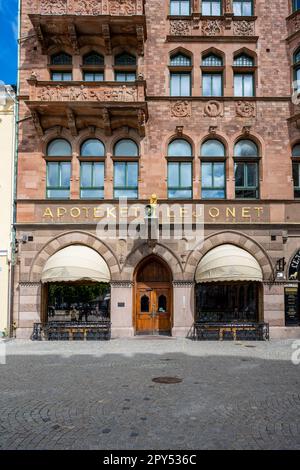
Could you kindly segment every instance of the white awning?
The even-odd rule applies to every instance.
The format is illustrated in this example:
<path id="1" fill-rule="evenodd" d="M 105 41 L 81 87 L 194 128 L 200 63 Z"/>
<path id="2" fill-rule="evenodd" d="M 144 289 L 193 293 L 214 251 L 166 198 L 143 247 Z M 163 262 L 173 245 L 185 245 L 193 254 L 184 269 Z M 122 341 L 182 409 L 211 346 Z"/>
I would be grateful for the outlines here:
<path id="1" fill-rule="evenodd" d="M 106 283 L 110 282 L 110 273 L 107 265 L 104 259 L 95 251 L 89 247 L 78 245 L 72 245 L 59 251 L 49 258 L 45 265 L 42 275 L 42 283 L 53 282 L 63 282 L 86 281 L 102 282 Z"/>
<path id="2" fill-rule="evenodd" d="M 248 252 L 238 247 L 229 244 L 225 244 L 217 247 L 208 252 L 202 259 L 197 267 L 195 279 L 197 283 L 205 282 L 232 281 L 263 281 L 263 276 L 262 271 L 260 266 L 256 259 Z"/>

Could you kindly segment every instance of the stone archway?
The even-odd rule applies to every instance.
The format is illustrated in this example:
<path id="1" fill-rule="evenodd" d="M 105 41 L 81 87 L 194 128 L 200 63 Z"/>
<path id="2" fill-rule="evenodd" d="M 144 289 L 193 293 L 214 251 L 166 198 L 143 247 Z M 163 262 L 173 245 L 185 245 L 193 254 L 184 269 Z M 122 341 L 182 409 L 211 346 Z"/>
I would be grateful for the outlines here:
<path id="1" fill-rule="evenodd" d="M 270 259 L 265 250 L 255 241 L 241 232 L 233 231 L 222 231 L 210 235 L 206 237 L 202 246 L 191 253 L 187 260 L 186 269 L 189 269 L 189 274 L 193 280 L 194 278 L 195 272 L 198 265 L 203 256 L 211 250 L 211 249 L 224 244 L 232 244 L 247 251 L 258 261 L 263 273 L 263 281 L 269 281 L 273 278 L 274 270 Z M 191 267 L 194 268 L 192 273 Z"/>
<path id="2" fill-rule="evenodd" d="M 28 282 L 40 282 L 42 273 L 44 266 L 48 259 L 58 251 L 70 245 L 83 245 L 93 249 L 105 260 L 109 269 L 112 279 L 118 280 L 120 275 L 120 267 L 117 259 L 113 253 L 106 244 L 93 235 L 82 231 L 74 231 L 62 234 L 52 239 L 41 249 L 32 262 L 28 277 L 29 277 Z"/>

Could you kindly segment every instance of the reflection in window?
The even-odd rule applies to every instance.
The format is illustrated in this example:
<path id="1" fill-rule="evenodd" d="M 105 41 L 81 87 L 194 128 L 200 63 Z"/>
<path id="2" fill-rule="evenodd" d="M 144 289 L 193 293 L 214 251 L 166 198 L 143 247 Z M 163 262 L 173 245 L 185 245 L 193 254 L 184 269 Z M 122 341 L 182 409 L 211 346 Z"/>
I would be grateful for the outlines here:
<path id="1" fill-rule="evenodd" d="M 167 299 L 165 295 L 160 295 L 158 299 L 158 312 L 166 312 L 167 310 Z"/>
<path id="2" fill-rule="evenodd" d="M 114 156 L 128 156 L 137 157 L 139 154 L 139 150 L 137 145 L 133 140 L 129 139 L 122 139 L 116 143 L 114 150 Z"/>
<path id="3" fill-rule="evenodd" d="M 105 155 L 105 149 L 104 145 L 100 140 L 96 139 L 89 139 L 82 144 L 81 149 L 81 156 L 90 157 L 101 157 Z"/>
<path id="4" fill-rule="evenodd" d="M 211 97 L 215 96 L 222 96 L 223 94 L 223 80 L 222 73 L 203 73 L 202 76 L 202 80 L 203 96 Z"/>
<path id="5" fill-rule="evenodd" d="M 192 198 L 192 164 L 185 162 L 168 162 L 168 197 L 174 199 L 188 199 Z"/>
<path id="6" fill-rule="evenodd" d="M 64 139 L 55 139 L 48 144 L 47 151 L 47 156 L 54 157 L 68 156 L 72 156 L 72 148 L 69 142 Z"/>
<path id="7" fill-rule="evenodd" d="M 234 76 L 234 96 L 239 97 L 250 97 L 254 96 L 254 77 L 253 73 L 235 73 Z"/>
<path id="8" fill-rule="evenodd" d="M 83 199 L 103 199 L 104 195 L 104 162 L 85 162 L 81 164 L 81 169 L 80 192 L 80 197 Z"/>
<path id="9" fill-rule="evenodd" d="M 192 156 L 192 148 L 190 144 L 190 143 L 183 139 L 175 139 L 169 144 L 168 149 L 168 156 L 171 157 L 175 157 L 179 156 L 190 157 Z"/>
<path id="10" fill-rule="evenodd" d="M 225 162 L 202 162 L 202 177 L 201 181 L 202 187 L 202 199 L 225 199 Z"/>
<path id="11" fill-rule="evenodd" d="M 233 0 L 233 11 L 234 15 L 239 16 L 252 16 L 253 14 L 253 0 Z"/>
<path id="12" fill-rule="evenodd" d="M 207 16 L 220 16 L 221 14 L 221 0 L 202 0 L 202 15 Z"/>
<path id="13" fill-rule="evenodd" d="M 190 73 L 176 73 L 172 72 L 170 75 L 170 88 L 171 96 L 190 96 L 191 94 L 191 77 Z"/>
<path id="14" fill-rule="evenodd" d="M 114 165 L 114 198 L 122 198 L 126 197 L 132 199 L 136 199 L 138 196 L 138 162 L 116 162 Z"/>
<path id="15" fill-rule="evenodd" d="M 296 11 L 300 9 L 300 0 L 292 0 L 293 2 L 293 11 Z"/>
<path id="16" fill-rule="evenodd" d="M 47 162 L 47 198 L 60 199 L 65 199 L 69 198 L 70 194 L 70 188 L 71 166 L 71 162 Z"/>
<path id="17" fill-rule="evenodd" d="M 190 15 L 191 11 L 190 6 L 190 0 L 170 0 L 170 15 L 175 16 L 186 16 Z"/>

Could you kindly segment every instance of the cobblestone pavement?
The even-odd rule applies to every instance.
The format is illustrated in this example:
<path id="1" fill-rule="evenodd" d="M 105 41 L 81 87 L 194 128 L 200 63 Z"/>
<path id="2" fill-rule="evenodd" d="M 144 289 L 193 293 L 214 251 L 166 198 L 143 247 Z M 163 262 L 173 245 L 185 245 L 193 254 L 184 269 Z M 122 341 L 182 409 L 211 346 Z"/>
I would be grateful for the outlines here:
<path id="1" fill-rule="evenodd" d="M 0 449 L 201 449 L 300 449 L 300 366 L 292 365 L 293 341 L 277 341 L 262 343 L 205 342 L 199 343 L 176 339 L 136 339 L 106 342 L 66 343 L 62 342 L 42 343 L 11 341 L 5 343 L 7 355 L 6 365 L 0 365 Z M 183 379 L 181 384 L 156 384 L 151 379 L 161 376 L 175 376 Z"/>

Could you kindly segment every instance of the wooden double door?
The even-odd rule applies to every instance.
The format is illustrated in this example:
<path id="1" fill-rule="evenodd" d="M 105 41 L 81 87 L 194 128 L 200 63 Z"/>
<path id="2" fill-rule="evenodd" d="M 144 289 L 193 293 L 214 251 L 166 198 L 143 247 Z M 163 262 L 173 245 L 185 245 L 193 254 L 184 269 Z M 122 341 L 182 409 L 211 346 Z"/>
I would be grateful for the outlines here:
<path id="1" fill-rule="evenodd" d="M 171 287 L 169 283 L 159 282 L 151 282 L 147 283 L 137 283 L 136 290 L 136 334 L 143 334 L 157 335 L 161 334 L 170 334 L 171 330 L 172 303 L 171 292 Z"/>

